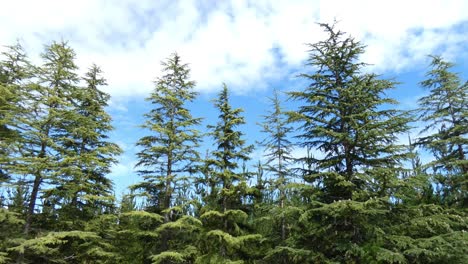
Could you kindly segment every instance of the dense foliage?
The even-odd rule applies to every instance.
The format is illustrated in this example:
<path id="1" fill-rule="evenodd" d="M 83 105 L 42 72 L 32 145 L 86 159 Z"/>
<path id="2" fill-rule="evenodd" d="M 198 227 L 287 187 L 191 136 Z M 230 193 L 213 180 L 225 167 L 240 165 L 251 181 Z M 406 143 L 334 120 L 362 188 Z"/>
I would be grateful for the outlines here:
<path id="1" fill-rule="evenodd" d="M 310 44 L 306 68 L 300 76 L 309 83 L 306 87 L 285 94 L 299 107 L 284 110 L 280 92 L 275 91 L 270 99 L 271 105 L 259 123 L 264 136 L 257 146 L 265 153 L 263 161 L 249 168 L 251 154 L 256 146 L 247 144 L 247 136 L 240 130 L 245 122 L 242 109 L 231 105 L 229 89 L 225 84 L 213 102 L 218 115 L 217 123 L 208 125 L 206 134 L 200 134 L 202 119 L 191 115 L 190 104 L 196 99 L 195 82 L 191 80 L 189 67 L 176 52 L 162 62 L 163 70 L 154 83 L 154 89 L 147 99 L 152 104 L 141 127 L 147 134 L 137 140 L 137 171 L 143 180 L 129 187 L 129 193 L 117 201 L 108 175 L 122 150 L 108 138 L 112 130 L 111 117 L 106 111 L 110 96 L 100 89 L 107 84 L 98 65 L 92 65 L 84 76 L 79 76 L 75 52 L 66 42 L 55 42 L 45 47 L 40 65 L 33 65 L 19 43 L 8 47 L 0 59 L 0 263 L 468 263 L 468 160 L 468 85 L 451 69 L 453 64 L 433 55 L 427 75 L 419 85 L 428 92 L 419 100 L 419 108 L 408 111 L 399 110 L 397 101 L 387 95 L 398 83 L 370 72 L 360 57 L 365 51 L 365 46 L 333 25 L 320 24 L 327 36 L 324 40 Z M 401 142 L 416 120 L 425 125 L 418 137 L 405 144 Z M 422 150 L 433 155 L 431 162 L 424 165 L 418 155 Z M 306 150 L 302 156 L 292 155 L 294 149 Z M 201 142 L 205 139 L 213 143 L 206 146 Z M 200 154 L 203 147 L 208 147 L 204 156 Z"/>

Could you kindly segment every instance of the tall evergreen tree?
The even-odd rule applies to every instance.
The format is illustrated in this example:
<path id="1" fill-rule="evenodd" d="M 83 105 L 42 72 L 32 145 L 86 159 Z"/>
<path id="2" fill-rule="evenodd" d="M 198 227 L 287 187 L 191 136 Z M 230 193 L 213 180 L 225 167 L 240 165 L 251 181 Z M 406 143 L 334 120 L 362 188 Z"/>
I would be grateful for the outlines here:
<path id="1" fill-rule="evenodd" d="M 137 154 L 138 160 L 139 173 L 145 180 L 131 188 L 143 191 L 148 200 L 148 211 L 160 213 L 173 206 L 174 193 L 179 181 L 189 176 L 199 155 L 196 149 L 200 141 L 199 133 L 194 127 L 200 123 L 202 119 L 193 117 L 186 105 L 194 100 L 197 94 L 194 90 L 195 82 L 190 79 L 190 70 L 187 64 L 182 64 L 179 54 L 172 54 L 168 60 L 162 63 L 164 74 L 155 81 L 155 88 L 148 99 L 154 107 L 150 112 L 145 115 L 147 121 L 142 127 L 150 130 L 153 134 L 141 138 L 137 144 L 142 150 Z M 170 220 L 171 216 L 169 212 L 165 214 L 166 222 Z"/>
<path id="2" fill-rule="evenodd" d="M 139 190 L 147 199 L 146 211 L 163 215 L 164 223 L 158 230 L 160 237 L 160 244 L 155 256 L 155 260 L 162 261 L 175 255 L 190 258 L 192 250 L 183 248 L 189 244 L 181 243 L 172 243 L 169 238 L 182 239 L 182 236 L 177 236 L 178 230 L 183 228 L 188 232 L 194 231 L 197 220 L 184 215 L 185 199 L 180 199 L 179 192 L 187 192 L 185 184 L 193 172 L 199 157 L 197 150 L 201 137 L 195 127 L 200 124 L 201 119 L 193 117 L 186 105 L 193 102 L 197 94 L 194 90 L 195 82 L 190 79 L 190 70 L 187 64 L 183 64 L 178 54 L 174 53 L 163 64 L 163 75 L 155 80 L 155 88 L 148 99 L 154 108 L 144 116 L 148 119 L 142 127 L 151 131 L 151 135 L 143 137 L 137 142 L 137 146 L 141 147 L 141 151 L 137 153 L 138 159 L 139 174 L 143 176 L 144 181 L 132 186 L 132 190 Z"/>
<path id="3" fill-rule="evenodd" d="M 203 234 L 200 246 L 201 256 L 197 259 L 198 263 L 213 263 L 231 261 L 240 261 L 244 255 L 244 260 L 258 257 L 259 252 L 255 252 L 255 246 L 261 235 L 253 235 L 246 231 L 248 216 L 243 205 L 243 198 L 250 194 L 247 184 L 247 173 L 238 170 L 241 162 L 248 160 L 253 147 L 252 145 L 246 145 L 242 132 L 235 129 L 246 122 L 241 115 L 242 109 L 232 107 L 229 100 L 228 88 L 225 84 L 214 103 L 219 112 L 219 120 L 217 124 L 209 127 L 217 149 L 212 152 L 212 158 L 207 162 L 210 166 L 210 178 L 211 191 L 214 195 L 206 196 L 215 200 L 213 201 L 207 200 L 201 216 L 205 233 Z"/>
<path id="4" fill-rule="evenodd" d="M 284 208 L 285 196 L 285 190 L 288 179 L 291 174 L 289 167 L 293 158 L 291 155 L 292 150 L 292 144 L 289 139 L 289 137 L 292 131 L 292 127 L 289 124 L 286 114 L 281 106 L 277 90 L 275 90 L 272 98 L 270 98 L 273 110 L 263 117 L 264 121 L 261 125 L 263 129 L 262 132 L 266 134 L 265 139 L 259 144 L 265 148 L 266 165 L 266 170 L 272 173 L 276 179 L 275 186 L 279 192 L 279 204 L 281 208 Z M 285 238 L 285 231 L 283 225 L 281 233 L 281 236 L 284 241 Z"/>
<path id="5" fill-rule="evenodd" d="M 0 64 L 0 184 L 4 181 L 9 180 L 10 176 L 8 172 L 8 167 L 13 166 L 15 153 L 20 140 L 20 135 L 17 126 L 18 118 L 22 109 L 19 105 L 22 100 L 22 97 L 25 90 L 25 86 L 31 77 L 31 66 L 25 53 L 20 43 L 18 43 L 12 46 L 8 46 L 6 51 L 1 53 L 3 58 Z"/>
<path id="6" fill-rule="evenodd" d="M 365 64 L 358 61 L 358 57 L 364 52 L 364 46 L 350 37 L 345 37 L 345 33 L 336 30 L 334 25 L 320 24 L 328 36 L 326 40 L 311 44 L 307 65 L 317 70 L 313 73 L 300 75 L 312 83 L 304 90 L 290 93 L 291 98 L 305 103 L 297 111 L 291 113 L 292 120 L 301 123 L 299 137 L 302 141 L 300 145 L 323 152 L 325 157 L 312 159 L 316 171 L 307 176 L 318 191 L 318 201 L 313 201 L 310 209 L 302 216 L 304 228 L 309 232 L 304 242 L 317 253 L 315 257 L 319 259 L 344 262 L 363 261 L 363 249 L 370 241 L 378 239 L 373 222 L 381 214 L 398 181 L 398 172 L 404 152 L 404 147 L 396 144 L 397 136 L 408 129 L 408 118 L 404 113 L 384 106 L 397 103 L 385 96 L 385 92 L 396 85 L 393 81 L 381 79 L 375 74 L 361 72 Z M 373 196 L 382 197 L 382 199 L 368 199 Z"/>
<path id="7" fill-rule="evenodd" d="M 289 93 L 293 99 L 305 101 L 305 105 L 300 107 L 297 113 L 292 113 L 291 117 L 295 121 L 300 122 L 303 133 L 298 136 L 303 140 L 302 146 L 317 149 L 325 154 L 324 159 L 316 159 L 317 170 L 322 173 L 317 174 L 317 179 L 322 178 L 325 194 L 324 198 L 329 202 L 335 200 L 348 199 L 352 198 L 353 191 L 363 189 L 366 181 L 358 171 L 374 170 L 373 176 L 380 186 L 371 185 L 379 195 L 388 195 L 387 191 L 391 184 L 386 177 L 399 163 L 404 146 L 395 144 L 398 134 L 408 129 L 407 123 L 409 120 L 401 111 L 383 108 L 385 104 L 396 104 L 396 101 L 385 96 L 385 92 L 395 87 L 395 82 L 383 79 L 379 79 L 377 75 L 370 73 L 362 73 L 362 69 L 366 64 L 357 61 L 359 56 L 364 52 L 364 46 L 350 37 L 344 38 L 344 33 L 327 24 L 320 24 L 328 34 L 328 39 L 314 44 L 310 44 L 310 55 L 307 65 L 318 68 L 317 72 L 300 76 L 311 81 L 310 86 L 303 91 Z"/>
<path id="8" fill-rule="evenodd" d="M 60 205 L 60 221 L 64 223 L 71 222 L 71 226 L 62 228 L 82 229 L 85 222 L 104 212 L 110 212 L 115 203 L 112 191 L 112 181 L 105 176 L 110 173 L 110 168 L 116 161 L 115 157 L 122 152 L 116 144 L 109 141 L 107 133 L 112 130 L 111 117 L 104 111 L 110 96 L 100 90 L 99 86 L 106 85 L 106 81 L 101 75 L 101 69 L 94 64 L 84 76 L 85 87 L 79 87 L 74 90 L 70 100 L 72 104 L 69 111 L 64 112 L 63 129 L 63 134 L 58 140 L 59 146 L 58 152 L 64 157 L 59 161 L 60 173 L 56 178 L 54 188 L 46 191 L 46 197 Z"/>
<path id="9" fill-rule="evenodd" d="M 421 86 L 429 90 L 429 94 L 423 97 L 419 101 L 421 114 L 420 119 L 428 124 L 420 133 L 429 133 L 429 135 L 421 137 L 418 143 L 433 153 L 436 159 L 428 165 L 433 168 L 436 183 L 441 189 L 441 202 L 446 204 L 466 207 L 468 204 L 468 161 L 466 157 L 468 152 L 468 81 L 463 83 L 458 75 L 451 71 L 453 64 L 444 60 L 438 56 L 432 56 L 431 69 L 427 74 L 427 79 L 421 82 Z"/>
<path id="10" fill-rule="evenodd" d="M 259 220 L 260 230 L 265 230 L 270 239 L 273 246 L 267 253 L 265 258 L 268 262 L 281 263 L 289 263 L 294 262 L 294 259 L 298 260 L 297 255 L 298 249 L 293 248 L 293 244 L 287 240 L 290 232 L 291 226 L 295 225 L 301 209 L 291 203 L 287 193 L 293 189 L 291 188 L 295 183 L 291 179 L 293 176 L 292 165 L 293 167 L 293 156 L 292 158 L 293 145 L 289 139 L 293 129 L 288 119 L 287 113 L 282 109 L 280 99 L 276 89 L 270 99 L 272 109 L 263 118 L 264 121 L 260 124 L 263 128 L 262 132 L 265 133 L 265 139 L 259 144 L 265 148 L 264 155 L 266 159 L 264 168 L 269 174 L 274 200 L 274 206 L 270 207 L 265 203 L 259 206 L 267 209 Z"/>
<path id="11" fill-rule="evenodd" d="M 59 142 L 64 134 L 65 117 L 72 107 L 72 98 L 79 80 L 76 73 L 77 67 L 74 61 L 76 54 L 65 42 L 55 42 L 45 48 L 41 56 L 43 60 L 43 65 L 37 69 L 36 75 L 39 83 L 31 85 L 24 102 L 26 109 L 21 117 L 21 129 L 24 142 L 22 149 L 21 165 L 16 166 L 20 169 L 17 173 L 32 175 L 33 179 L 25 227 L 25 233 L 29 232 L 38 199 L 40 198 L 41 188 L 45 182 L 53 185 L 60 175 L 58 163 L 64 158 L 60 154 Z M 46 199 L 41 204 L 54 206 L 54 201 Z"/>
<path id="12" fill-rule="evenodd" d="M 0 208 L 0 220 L 2 228 L 1 233 L 3 234 L 0 238 L 0 263 L 6 263 L 14 258 L 9 257 L 6 249 L 12 246 L 19 239 L 23 236 L 21 230 L 25 223 L 24 218 L 26 200 L 28 196 L 29 189 L 24 177 L 18 175 L 17 161 L 21 153 L 19 150 L 25 142 L 21 138 L 20 124 L 21 116 L 24 112 L 24 103 L 23 99 L 27 92 L 27 85 L 32 75 L 31 66 L 21 45 L 18 42 L 16 45 L 8 46 L 6 51 L 2 53 L 2 61 L 0 61 Z M 9 194 L 9 197 L 4 197 L 5 192 Z"/>

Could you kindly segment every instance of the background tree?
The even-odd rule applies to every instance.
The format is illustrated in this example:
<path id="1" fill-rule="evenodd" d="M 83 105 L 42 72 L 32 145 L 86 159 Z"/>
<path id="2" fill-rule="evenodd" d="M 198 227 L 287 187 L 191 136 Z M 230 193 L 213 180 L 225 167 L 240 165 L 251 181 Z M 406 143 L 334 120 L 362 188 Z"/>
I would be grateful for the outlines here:
<path id="1" fill-rule="evenodd" d="M 263 118 L 263 122 L 260 124 L 265 135 L 264 140 L 259 143 L 264 149 L 265 164 L 264 167 L 270 180 L 273 200 L 271 205 L 266 201 L 256 210 L 264 210 L 263 214 L 257 218 L 259 230 L 271 239 L 272 249 L 266 253 L 266 261 L 276 263 L 289 263 L 294 262 L 297 252 L 287 240 L 291 226 L 295 224 L 296 220 L 299 216 L 300 209 L 291 203 L 288 194 L 294 184 L 292 167 L 295 159 L 292 157 L 293 145 L 290 140 L 293 128 L 289 122 L 286 112 L 282 109 L 278 91 L 274 90 L 273 97 L 269 98 L 271 110 Z"/>
<path id="2" fill-rule="evenodd" d="M 468 206 L 468 161 L 466 157 L 468 150 L 468 82 L 462 83 L 459 77 L 456 73 L 450 72 L 454 64 L 444 61 L 440 56 L 432 56 L 431 69 L 427 74 L 427 79 L 420 83 L 423 88 L 429 90 L 429 94 L 423 97 L 419 101 L 421 114 L 419 118 L 427 124 L 421 133 L 428 133 L 429 135 L 421 137 L 418 143 L 433 153 L 436 159 L 427 166 L 433 168 L 435 181 L 441 190 L 441 202 L 449 205 L 460 206 L 464 207 Z"/>

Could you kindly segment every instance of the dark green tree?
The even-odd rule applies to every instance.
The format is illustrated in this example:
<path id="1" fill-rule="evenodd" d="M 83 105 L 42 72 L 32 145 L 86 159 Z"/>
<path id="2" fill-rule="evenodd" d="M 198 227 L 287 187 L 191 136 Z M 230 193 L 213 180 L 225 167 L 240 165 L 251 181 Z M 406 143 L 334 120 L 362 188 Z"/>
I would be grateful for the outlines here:
<path id="1" fill-rule="evenodd" d="M 208 175 L 211 195 L 207 195 L 207 199 L 215 199 L 206 201 L 200 217 L 203 224 L 203 232 L 199 248 L 201 256 L 197 258 L 197 263 L 225 263 L 231 261 L 247 260 L 255 258 L 262 253 L 256 251 L 261 235 L 248 233 L 248 216 L 243 201 L 249 195 L 251 190 L 247 184 L 249 174 L 244 171 L 240 171 L 240 163 L 248 160 L 253 147 L 252 145 L 247 145 L 242 137 L 243 133 L 235 128 L 245 123 L 244 119 L 241 115 L 242 109 L 232 107 L 229 100 L 228 88 L 225 84 L 214 102 L 216 108 L 219 112 L 219 122 L 214 126 L 209 126 L 216 148 L 211 154 L 212 158 L 207 161 L 210 168 Z"/>
<path id="2" fill-rule="evenodd" d="M 421 86 L 428 90 L 428 94 L 419 100 L 421 114 L 419 118 L 427 124 L 421 132 L 429 134 L 420 138 L 418 143 L 433 153 L 435 160 L 427 165 L 433 169 L 434 177 L 438 188 L 440 188 L 440 199 L 443 204 L 466 207 L 468 205 L 468 161 L 466 157 L 468 150 L 468 82 L 462 82 L 457 74 L 451 71 L 453 64 L 444 60 L 438 56 L 432 56 L 431 69 L 427 74 L 427 79 L 421 82 Z"/>
<path id="3" fill-rule="evenodd" d="M 401 133 L 407 131 L 409 118 L 405 113 L 387 106 L 397 103 L 385 95 L 387 90 L 394 88 L 395 82 L 379 78 L 376 74 L 362 72 L 365 64 L 358 61 L 360 55 L 364 53 L 364 45 L 336 29 L 334 25 L 319 24 L 327 34 L 327 39 L 310 45 L 309 57 L 306 65 L 313 68 L 314 72 L 300 75 L 310 81 L 310 85 L 302 91 L 290 92 L 290 97 L 303 103 L 297 111 L 290 114 L 292 120 L 300 123 L 300 145 L 323 153 L 325 157 L 312 159 L 313 169 L 305 178 L 317 189 L 316 200 L 311 200 L 310 209 L 301 216 L 303 228 L 308 231 L 301 243 L 314 252 L 315 261 L 362 262 L 365 254 L 373 254 L 364 248 L 381 238 L 376 231 L 379 217 L 383 217 L 389 198 L 399 181 L 398 177 L 402 159 L 405 157 L 404 146 L 397 144 L 397 136 Z"/>

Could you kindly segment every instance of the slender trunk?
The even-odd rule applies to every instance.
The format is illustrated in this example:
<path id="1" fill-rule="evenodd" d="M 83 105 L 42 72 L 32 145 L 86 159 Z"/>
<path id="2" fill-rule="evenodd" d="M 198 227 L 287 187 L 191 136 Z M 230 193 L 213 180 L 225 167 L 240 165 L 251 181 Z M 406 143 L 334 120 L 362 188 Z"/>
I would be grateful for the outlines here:
<path id="1" fill-rule="evenodd" d="M 24 234 L 27 235 L 29 234 L 32 220 L 32 217 L 34 213 L 34 210 L 36 206 L 36 202 L 42 181 L 42 176 L 40 171 L 35 172 L 35 177 L 31 194 L 30 200 L 28 206 L 28 210 L 26 215 L 26 219 L 24 229 Z M 41 150 L 38 156 L 38 158 L 43 158 L 45 157 L 46 149 L 47 146 L 45 142 L 41 142 Z M 48 129 L 46 129 L 46 135 L 48 135 Z"/>
<path id="2" fill-rule="evenodd" d="M 32 218 L 33 213 L 34 215 L 34 211 L 39 190 L 41 182 L 42 182 L 42 178 L 39 173 L 35 176 L 35 178 L 32 189 L 31 194 L 30 201 L 28 206 L 28 210 L 26 216 L 26 220 L 24 228 L 24 235 L 29 235 Z"/>
<path id="3" fill-rule="evenodd" d="M 277 150 L 279 154 L 278 159 L 278 171 L 281 184 L 280 185 L 280 198 L 281 218 L 281 239 L 283 242 L 286 238 L 286 226 L 284 212 L 284 205 L 285 195 L 284 191 L 285 179 L 283 171 L 282 160 L 283 158 L 281 152 L 281 143 L 280 139 L 278 139 L 277 144 Z"/>
<path id="4" fill-rule="evenodd" d="M 171 211 L 169 210 L 170 206 L 171 199 L 172 193 L 171 185 L 172 181 L 171 179 L 172 175 L 172 155 L 171 150 L 168 154 L 167 169 L 166 180 L 165 184 L 166 184 L 164 199 L 163 210 L 167 210 L 164 214 L 164 222 L 167 223 L 171 221 Z M 169 235 L 165 232 L 164 231 L 161 237 L 161 251 L 167 251 L 168 249 L 168 245 Z"/>

